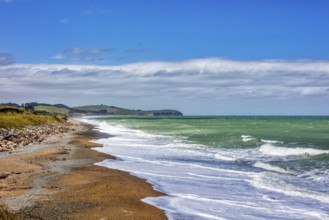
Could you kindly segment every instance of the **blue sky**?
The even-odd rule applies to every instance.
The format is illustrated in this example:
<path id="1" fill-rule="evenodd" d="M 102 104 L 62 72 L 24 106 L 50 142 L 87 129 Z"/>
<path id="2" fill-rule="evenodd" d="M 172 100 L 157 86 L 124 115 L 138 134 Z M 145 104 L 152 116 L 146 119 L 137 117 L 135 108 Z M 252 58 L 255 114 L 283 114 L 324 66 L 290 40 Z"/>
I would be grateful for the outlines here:
<path id="1" fill-rule="evenodd" d="M 0 0 L 0 101 L 14 101 L 18 102 L 35 101 L 62 102 L 69 105 L 92 104 L 107 104 L 133 108 L 176 108 L 188 114 L 329 114 L 327 102 L 329 98 L 329 68 L 327 69 L 329 57 L 329 1 L 323 0 L 148 0 Z M 8 84 L 24 87 L 25 94 L 16 94 Z M 117 76 L 118 71 L 123 75 L 135 80 L 131 81 Z M 226 72 L 213 67 L 224 68 L 229 67 Z M 296 70 L 297 66 L 305 67 L 305 70 Z M 47 89 L 47 95 L 39 93 Z M 263 81 L 264 89 L 258 83 Z M 79 92 L 81 85 L 86 88 Z M 194 68 L 186 68 L 187 63 Z M 101 78 L 108 83 L 103 85 Z M 264 69 L 264 64 L 271 67 Z M 58 91 L 66 91 L 65 95 Z M 55 76 L 55 80 L 48 76 Z"/>

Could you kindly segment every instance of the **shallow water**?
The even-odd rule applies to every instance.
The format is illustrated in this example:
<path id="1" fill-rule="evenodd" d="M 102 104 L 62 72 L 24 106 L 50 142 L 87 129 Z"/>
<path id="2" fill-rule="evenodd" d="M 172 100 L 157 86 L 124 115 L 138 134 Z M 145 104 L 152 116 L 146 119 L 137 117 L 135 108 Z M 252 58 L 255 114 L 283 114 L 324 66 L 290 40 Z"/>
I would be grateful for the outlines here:
<path id="1" fill-rule="evenodd" d="M 134 175 L 147 179 L 158 190 L 164 192 L 169 196 L 154 198 L 147 198 L 143 200 L 165 210 L 170 219 L 325 219 L 329 219 L 329 117 L 177 117 L 173 118 L 159 117 L 98 117 L 83 119 L 96 125 L 100 131 L 115 135 L 115 137 L 97 140 L 105 146 L 96 150 L 117 156 L 120 160 L 110 161 L 102 161 L 99 165 L 130 172 Z"/>

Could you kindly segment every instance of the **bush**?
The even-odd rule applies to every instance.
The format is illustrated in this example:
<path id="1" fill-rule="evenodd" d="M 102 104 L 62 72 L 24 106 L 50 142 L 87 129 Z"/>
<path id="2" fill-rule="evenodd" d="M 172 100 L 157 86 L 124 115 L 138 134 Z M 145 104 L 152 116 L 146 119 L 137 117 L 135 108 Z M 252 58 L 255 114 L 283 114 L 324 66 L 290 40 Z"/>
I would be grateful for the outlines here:
<path id="1" fill-rule="evenodd" d="M 23 113 L 23 110 L 20 109 L 12 106 L 0 106 L 0 113 Z"/>

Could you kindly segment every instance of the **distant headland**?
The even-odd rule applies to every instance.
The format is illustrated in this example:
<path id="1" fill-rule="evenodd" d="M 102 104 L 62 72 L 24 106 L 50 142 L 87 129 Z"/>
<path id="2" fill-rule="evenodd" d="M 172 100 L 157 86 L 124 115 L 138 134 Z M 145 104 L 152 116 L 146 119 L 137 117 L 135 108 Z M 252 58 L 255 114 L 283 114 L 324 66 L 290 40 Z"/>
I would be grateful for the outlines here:
<path id="1" fill-rule="evenodd" d="M 52 114 L 56 115 L 60 114 L 70 116 L 95 115 L 128 115 L 151 116 L 179 116 L 184 115 L 179 111 L 171 109 L 155 110 L 150 110 L 130 109 L 122 108 L 114 106 L 102 105 L 104 104 L 96 105 L 89 105 L 74 107 L 70 107 L 63 104 L 51 104 L 34 102 L 26 103 L 20 105 L 16 103 L 0 103 L 0 106 L 7 106 L 7 108 L 0 109 L 0 111 L 5 112 L 16 112 L 22 109 L 28 110 L 36 114 L 47 115 Z"/>

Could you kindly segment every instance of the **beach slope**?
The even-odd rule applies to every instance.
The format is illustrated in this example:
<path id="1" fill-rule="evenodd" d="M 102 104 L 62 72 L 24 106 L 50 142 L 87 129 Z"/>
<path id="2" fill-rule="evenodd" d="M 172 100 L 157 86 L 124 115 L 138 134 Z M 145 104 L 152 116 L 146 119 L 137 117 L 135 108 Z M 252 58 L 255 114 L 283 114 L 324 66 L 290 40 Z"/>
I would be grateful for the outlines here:
<path id="1" fill-rule="evenodd" d="M 79 123 L 77 131 L 53 136 L 39 144 L 22 147 L 11 153 L 1 153 L 0 158 L 0 193 L 1 201 L 9 207 L 22 215 L 24 219 L 167 219 L 164 212 L 152 206 L 142 202 L 141 199 L 147 197 L 154 197 L 164 195 L 154 190 L 145 180 L 132 176 L 125 172 L 110 169 L 94 165 L 97 162 L 107 159 L 116 159 L 112 156 L 100 153 L 90 148 L 97 147 L 100 145 L 89 141 L 108 135 L 94 131 L 91 125 Z"/>

